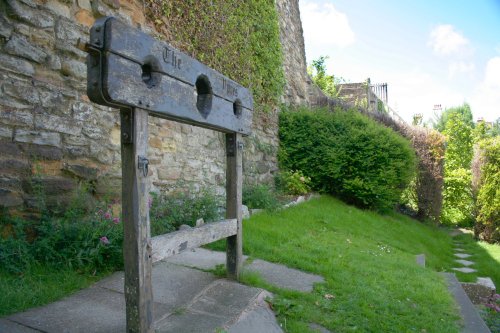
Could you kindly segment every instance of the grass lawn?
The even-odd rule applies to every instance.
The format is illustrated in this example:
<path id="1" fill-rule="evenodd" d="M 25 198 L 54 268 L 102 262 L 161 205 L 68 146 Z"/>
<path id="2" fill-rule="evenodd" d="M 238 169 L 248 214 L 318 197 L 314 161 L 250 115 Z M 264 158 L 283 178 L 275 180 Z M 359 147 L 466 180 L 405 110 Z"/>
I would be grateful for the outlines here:
<path id="1" fill-rule="evenodd" d="M 81 289 L 84 289 L 105 276 L 103 275 L 92 276 L 88 274 L 81 274 L 68 268 L 45 266 L 37 266 L 32 268 L 23 275 L 15 275 L 7 273 L 0 269 L 0 316 L 2 316 L 21 311 L 29 308 L 50 303 Z"/>
<path id="2" fill-rule="evenodd" d="M 328 196 L 319 198 L 274 214 L 266 213 L 259 214 L 244 222 L 244 252 L 249 255 L 322 275 L 327 283 L 317 285 L 312 293 L 307 294 L 276 289 L 266 285 L 256 276 L 243 276 L 245 282 L 265 287 L 274 292 L 277 296 L 272 305 L 284 329 L 288 332 L 309 332 L 308 323 L 319 324 L 335 332 L 459 332 L 458 313 L 442 277 L 435 271 L 449 270 L 453 264 L 452 240 L 445 230 L 424 225 L 402 215 L 394 214 L 384 216 L 354 208 Z M 416 265 L 415 254 L 426 254 L 428 269 Z"/>

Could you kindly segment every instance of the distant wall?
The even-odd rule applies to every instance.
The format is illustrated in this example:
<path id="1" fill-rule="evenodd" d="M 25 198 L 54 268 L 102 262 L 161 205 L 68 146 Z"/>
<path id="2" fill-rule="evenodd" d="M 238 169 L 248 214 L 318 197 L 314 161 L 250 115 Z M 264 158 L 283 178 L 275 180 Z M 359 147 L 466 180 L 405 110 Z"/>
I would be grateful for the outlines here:
<path id="1" fill-rule="evenodd" d="M 32 208 L 34 199 L 33 178 L 46 190 L 48 204 L 64 203 L 78 183 L 85 181 L 93 185 L 97 195 L 109 193 L 116 196 L 120 191 L 120 133 L 118 111 L 91 103 L 86 94 L 86 76 L 85 53 L 75 47 L 79 38 L 88 40 L 88 30 L 97 17 L 113 15 L 152 34 L 156 33 L 146 20 L 142 1 L 135 0 L 3 0 L 0 6 L 0 206 Z M 150 117 L 150 136 L 148 156 L 150 163 L 150 180 L 153 190 L 169 190 L 179 186 L 211 186 L 220 194 L 225 194 L 225 165 L 224 136 L 217 132 Z M 297 0 L 277 0 L 276 5 L 278 10 L 287 85 L 282 101 L 288 104 L 308 104 L 310 100 L 310 81 L 307 76 L 301 24 Z M 278 109 L 254 117 L 253 134 L 245 139 L 244 158 L 244 176 L 246 182 L 271 182 L 277 169 L 278 128 L 277 121 Z"/>

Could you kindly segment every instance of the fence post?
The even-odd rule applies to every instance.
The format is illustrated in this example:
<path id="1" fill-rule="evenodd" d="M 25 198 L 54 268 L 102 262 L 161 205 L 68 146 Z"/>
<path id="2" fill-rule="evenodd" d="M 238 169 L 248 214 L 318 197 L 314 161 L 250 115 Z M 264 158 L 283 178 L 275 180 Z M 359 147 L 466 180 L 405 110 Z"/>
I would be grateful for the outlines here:
<path id="1" fill-rule="evenodd" d="M 152 268 L 150 227 L 149 223 L 148 186 L 146 180 L 148 169 L 148 162 L 146 157 L 148 142 L 148 112 L 138 108 L 121 110 L 121 147 L 122 169 L 122 215 L 124 231 L 124 255 L 125 283 L 124 287 L 126 308 L 126 322 L 127 332 L 142 333 L 152 331 L 153 317 L 153 301 L 151 281 Z"/>
<path id="2" fill-rule="evenodd" d="M 243 144 L 241 134 L 235 133 L 228 133 L 226 136 L 226 153 L 227 159 L 226 182 L 226 218 L 230 219 L 233 218 L 237 219 L 237 234 L 227 238 L 226 259 L 227 273 L 229 278 L 239 280 L 242 262 L 242 172 L 242 154 Z"/>

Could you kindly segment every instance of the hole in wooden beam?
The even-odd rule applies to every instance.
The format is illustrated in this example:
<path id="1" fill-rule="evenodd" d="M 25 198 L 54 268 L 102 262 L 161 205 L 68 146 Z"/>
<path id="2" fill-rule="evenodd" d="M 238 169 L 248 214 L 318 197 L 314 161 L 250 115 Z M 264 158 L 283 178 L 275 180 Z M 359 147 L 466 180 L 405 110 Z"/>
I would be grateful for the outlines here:
<path id="1" fill-rule="evenodd" d="M 148 55 L 144 61 L 143 65 L 141 67 L 142 72 L 141 74 L 142 80 L 146 85 L 150 89 L 156 87 L 161 81 L 162 76 L 159 72 L 160 68 L 158 61 L 153 57 Z"/>
<path id="2" fill-rule="evenodd" d="M 234 115 L 238 118 L 240 118 L 242 114 L 242 104 L 240 100 L 238 98 L 233 104 L 233 111 Z"/>
<path id="3" fill-rule="evenodd" d="M 201 115 L 206 119 L 211 111 L 212 105 L 212 100 L 213 94 L 211 85 L 208 77 L 204 75 L 199 75 L 195 83 L 197 95 L 197 108 Z"/>

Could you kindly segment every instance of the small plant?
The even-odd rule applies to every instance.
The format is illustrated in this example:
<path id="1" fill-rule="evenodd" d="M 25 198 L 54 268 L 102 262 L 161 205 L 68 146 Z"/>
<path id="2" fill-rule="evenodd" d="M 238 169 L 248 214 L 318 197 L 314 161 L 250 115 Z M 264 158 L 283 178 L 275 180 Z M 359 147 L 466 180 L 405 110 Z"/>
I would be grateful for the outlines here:
<path id="1" fill-rule="evenodd" d="M 220 206 L 220 201 L 213 191 L 205 188 L 198 192 L 191 191 L 177 192 L 169 194 L 165 193 L 159 194 L 151 193 L 150 208 L 151 229 L 152 235 L 157 235 L 167 233 L 175 230 L 184 224 L 191 226 L 195 226 L 197 220 L 201 218 L 206 222 L 215 221 L 220 218 L 219 208 Z"/>
<path id="2" fill-rule="evenodd" d="M 481 315 L 487 325 L 490 329 L 492 333 L 500 333 L 500 294 L 494 294 L 485 305 L 481 312 Z"/>
<path id="3" fill-rule="evenodd" d="M 297 170 L 298 171 L 284 171 L 278 174 L 275 180 L 278 189 L 285 194 L 296 195 L 302 195 L 306 194 L 311 190 L 310 186 L 311 178 L 304 175 L 301 171 Z"/>
<path id="4" fill-rule="evenodd" d="M 257 185 L 245 185 L 243 188 L 243 204 L 247 206 L 251 209 L 259 209 L 276 210 L 280 205 L 279 200 L 278 200 L 274 191 L 270 186 L 263 184 Z"/>

